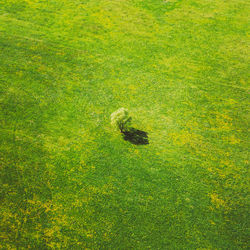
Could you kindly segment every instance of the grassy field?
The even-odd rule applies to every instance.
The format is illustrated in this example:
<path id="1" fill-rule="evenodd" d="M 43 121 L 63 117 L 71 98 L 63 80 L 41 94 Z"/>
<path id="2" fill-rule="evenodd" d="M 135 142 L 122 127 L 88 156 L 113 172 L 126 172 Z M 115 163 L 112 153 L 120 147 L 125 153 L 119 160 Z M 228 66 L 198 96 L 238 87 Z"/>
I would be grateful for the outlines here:
<path id="1" fill-rule="evenodd" d="M 247 216 L 249 206 L 248 191 L 248 135 L 249 53 L 248 20 L 249 4 L 244 0 L 218 1 L 214 0 L 15 0 L 0 0 L 0 69 L 1 169 L 0 248 L 7 249 L 223 249 L 242 249 L 250 247 L 247 240 L 249 236 Z M 123 139 L 122 135 L 110 126 L 110 114 L 120 107 L 128 108 L 133 118 L 133 127 L 147 133 L 149 144 L 137 145 Z"/>

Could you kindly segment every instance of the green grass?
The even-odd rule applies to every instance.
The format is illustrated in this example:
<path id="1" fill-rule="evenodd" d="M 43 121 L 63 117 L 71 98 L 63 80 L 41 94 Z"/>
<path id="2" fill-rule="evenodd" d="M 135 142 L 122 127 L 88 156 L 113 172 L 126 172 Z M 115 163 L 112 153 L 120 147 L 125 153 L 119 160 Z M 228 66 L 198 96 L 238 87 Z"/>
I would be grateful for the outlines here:
<path id="1" fill-rule="evenodd" d="M 1 154 L 1 224 L 0 246 L 4 249 L 234 249 L 249 248 L 247 215 L 249 205 L 248 194 L 248 114 L 247 110 L 249 86 L 248 19 L 249 4 L 243 0 L 218 1 L 212 0 L 171 0 L 167 1 L 155 0 L 83 0 L 2 0 L 0 4 L 0 28 Z M 120 107 L 128 108 L 133 118 L 133 126 L 148 133 L 149 145 L 135 145 L 126 140 L 110 126 L 110 114 Z"/>

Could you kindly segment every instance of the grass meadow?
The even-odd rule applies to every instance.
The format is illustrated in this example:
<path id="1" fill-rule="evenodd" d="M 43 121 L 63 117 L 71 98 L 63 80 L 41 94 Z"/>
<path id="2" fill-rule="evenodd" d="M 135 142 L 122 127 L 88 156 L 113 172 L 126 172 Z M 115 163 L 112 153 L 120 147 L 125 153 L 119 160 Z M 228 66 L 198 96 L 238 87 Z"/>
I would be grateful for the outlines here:
<path id="1" fill-rule="evenodd" d="M 0 210 L 0 248 L 7 249 L 247 249 L 249 236 L 247 216 L 249 208 L 248 136 L 249 70 L 249 18 L 249 2 L 242 0 L 82 0 L 0 0 L 0 123 L 1 203 Z M 147 133 L 148 144 L 135 144 L 126 139 L 110 125 L 110 114 L 121 107 L 127 108 L 131 113 L 133 128 Z"/>

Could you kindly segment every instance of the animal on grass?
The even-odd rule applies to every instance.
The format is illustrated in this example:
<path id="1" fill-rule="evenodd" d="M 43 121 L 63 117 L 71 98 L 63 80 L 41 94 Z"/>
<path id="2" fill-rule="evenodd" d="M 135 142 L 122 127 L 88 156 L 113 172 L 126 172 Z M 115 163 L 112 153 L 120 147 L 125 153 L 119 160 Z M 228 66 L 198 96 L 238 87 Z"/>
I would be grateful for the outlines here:
<path id="1" fill-rule="evenodd" d="M 121 108 L 111 114 L 111 125 L 121 132 L 122 133 L 129 131 L 131 123 L 132 118 L 131 117 L 129 114 L 128 110 L 124 108 Z"/>

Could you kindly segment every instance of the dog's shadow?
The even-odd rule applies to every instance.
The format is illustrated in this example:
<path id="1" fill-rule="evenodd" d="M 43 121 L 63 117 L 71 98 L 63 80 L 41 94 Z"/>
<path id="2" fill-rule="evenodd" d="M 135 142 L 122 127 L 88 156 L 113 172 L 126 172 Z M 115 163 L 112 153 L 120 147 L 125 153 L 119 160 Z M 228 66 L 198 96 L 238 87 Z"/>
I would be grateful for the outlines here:
<path id="1" fill-rule="evenodd" d="M 125 132 L 121 132 L 123 133 L 123 139 L 130 142 L 131 143 L 137 145 L 144 145 L 149 144 L 148 137 L 147 133 L 143 131 L 134 128 L 130 128 L 130 130 Z"/>

